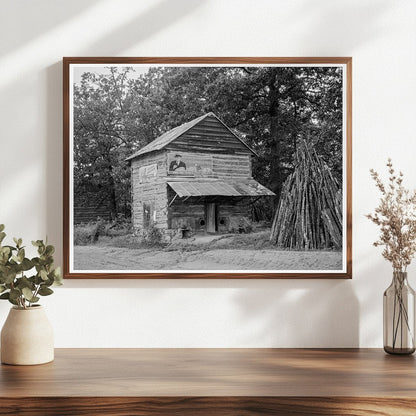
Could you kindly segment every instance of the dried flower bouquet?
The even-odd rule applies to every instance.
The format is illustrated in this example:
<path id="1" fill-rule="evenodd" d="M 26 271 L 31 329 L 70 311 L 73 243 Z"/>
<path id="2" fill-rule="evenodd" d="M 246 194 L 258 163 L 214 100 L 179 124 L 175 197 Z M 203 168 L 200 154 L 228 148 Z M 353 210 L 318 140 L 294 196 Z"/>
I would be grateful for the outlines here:
<path id="1" fill-rule="evenodd" d="M 384 294 L 384 347 L 387 352 L 405 354 L 415 352 L 414 329 L 414 292 L 407 283 L 407 268 L 416 254 L 416 191 L 411 191 L 403 186 L 403 173 L 394 171 L 392 160 L 388 159 L 387 166 L 389 174 L 388 183 L 384 184 L 375 170 L 371 169 L 371 175 L 382 195 L 379 204 L 374 213 L 366 216 L 373 222 L 380 227 L 380 236 L 373 246 L 385 246 L 381 255 L 393 265 L 393 280 L 391 285 Z"/>

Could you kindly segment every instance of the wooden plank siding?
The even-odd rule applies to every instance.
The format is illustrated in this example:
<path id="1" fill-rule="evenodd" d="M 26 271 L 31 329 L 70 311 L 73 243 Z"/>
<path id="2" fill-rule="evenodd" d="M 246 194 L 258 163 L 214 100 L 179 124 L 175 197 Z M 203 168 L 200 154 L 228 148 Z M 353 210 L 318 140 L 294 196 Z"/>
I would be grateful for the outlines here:
<path id="1" fill-rule="evenodd" d="M 98 206 L 74 206 L 74 224 L 78 224 L 91 222 L 96 221 L 99 219 L 107 220 L 105 221 L 111 220 L 111 213 L 110 209 L 109 204 L 103 204 Z"/>
<path id="2" fill-rule="evenodd" d="M 219 178 L 250 178 L 252 177 L 250 165 L 251 155 L 247 154 L 248 155 L 213 155 L 213 170 L 215 175 Z"/>
<path id="3" fill-rule="evenodd" d="M 144 218 L 143 211 L 144 204 L 148 205 L 152 207 L 152 212 L 156 212 L 156 218 L 152 217 L 151 223 L 157 227 L 163 229 L 167 229 L 167 197 L 166 186 L 167 162 L 165 151 L 162 151 L 149 153 L 131 161 L 132 203 L 132 209 L 133 227 L 137 232 L 143 229 Z M 157 173 L 155 177 L 151 177 L 140 183 L 139 172 L 139 168 L 157 163 Z"/>
<path id="4" fill-rule="evenodd" d="M 179 181 L 195 181 L 197 187 L 198 181 L 205 179 L 209 181 L 241 181 L 252 179 L 251 166 L 254 153 L 231 132 L 214 116 L 209 115 L 159 150 L 152 150 L 131 159 L 132 179 L 132 199 L 133 223 L 135 230 L 140 231 L 149 216 L 149 209 L 152 215 L 156 211 L 156 219 L 151 221 L 157 228 L 164 230 L 177 230 L 181 228 L 188 228 L 197 232 L 206 230 L 206 208 L 208 203 L 216 203 L 216 231 L 221 232 L 237 231 L 243 226 L 250 222 L 251 213 L 250 198 L 244 197 L 230 197 L 210 196 L 179 198 L 173 190 L 168 186 L 166 182 Z M 176 172 L 169 172 L 169 166 L 178 152 L 187 169 Z M 157 164 L 157 175 L 143 178 L 139 173 L 140 168 L 148 167 L 153 164 Z M 146 217 L 143 212 L 144 203 L 147 211 Z"/>
<path id="5" fill-rule="evenodd" d="M 183 203 L 179 202 L 172 205 L 168 210 L 168 228 L 171 229 L 188 228 L 194 231 L 205 231 L 205 205 L 202 203 L 188 202 L 190 203 Z"/>
<path id="6" fill-rule="evenodd" d="M 253 152 L 239 140 L 223 125 L 214 116 L 208 116 L 203 120 L 176 139 L 165 147 L 166 149 L 174 151 L 189 151 L 215 153 L 236 154 L 253 154 Z"/>
<path id="7" fill-rule="evenodd" d="M 194 231 L 205 231 L 206 221 L 206 204 L 211 203 L 216 203 L 217 231 L 222 232 L 238 232 L 241 227 L 243 228 L 250 222 L 251 214 L 251 208 L 248 198 L 240 197 L 191 197 L 185 201 L 181 199 L 176 199 L 168 209 L 168 229 L 188 228 Z M 169 189 L 168 194 L 169 201 L 174 198 L 174 192 Z"/>
<path id="8" fill-rule="evenodd" d="M 238 179 L 251 178 L 251 154 L 214 154 L 200 153 L 192 151 L 181 151 L 182 161 L 186 162 L 187 170 L 185 174 L 179 174 L 169 173 L 170 178 L 181 177 L 188 175 L 195 177 L 202 177 L 224 179 Z M 176 152 L 168 152 L 167 155 L 168 160 L 173 160 L 174 156 Z M 212 171 L 206 170 L 208 168 Z"/>

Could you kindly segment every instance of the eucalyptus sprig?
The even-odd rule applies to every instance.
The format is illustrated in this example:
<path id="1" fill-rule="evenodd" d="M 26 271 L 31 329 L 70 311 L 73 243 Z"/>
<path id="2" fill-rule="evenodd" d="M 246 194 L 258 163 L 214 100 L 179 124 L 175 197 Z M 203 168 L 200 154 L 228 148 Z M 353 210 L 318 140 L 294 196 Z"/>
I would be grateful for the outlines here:
<path id="1" fill-rule="evenodd" d="M 13 238 L 15 245 L 1 245 L 6 236 L 4 231 L 5 226 L 0 223 L 0 299 L 4 299 L 21 309 L 25 309 L 29 307 L 34 303 L 38 302 L 41 296 L 46 296 L 50 295 L 54 292 L 50 287 L 54 285 L 62 285 L 62 279 L 61 272 L 59 267 L 54 268 L 54 260 L 53 255 L 55 251 L 54 246 L 49 245 L 42 240 L 32 241 L 32 244 L 37 248 L 38 256 L 30 259 L 26 257 L 25 248 L 21 238 Z"/>

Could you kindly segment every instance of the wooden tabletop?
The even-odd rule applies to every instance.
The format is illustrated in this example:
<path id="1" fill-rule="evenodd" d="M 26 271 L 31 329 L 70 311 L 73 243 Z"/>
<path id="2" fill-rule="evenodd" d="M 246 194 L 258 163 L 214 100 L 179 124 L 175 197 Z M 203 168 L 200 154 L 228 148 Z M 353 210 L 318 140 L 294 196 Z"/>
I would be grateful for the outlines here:
<path id="1" fill-rule="evenodd" d="M 57 349 L 54 362 L 39 366 L 15 366 L 1 365 L 0 370 L 0 403 L 21 398 L 72 398 L 85 399 L 93 397 L 102 397 L 101 403 L 106 403 L 105 398 L 118 398 L 119 403 L 133 400 L 136 404 L 144 401 L 135 399 L 188 398 L 198 400 L 207 400 L 213 403 L 230 403 L 245 398 L 255 399 L 255 403 L 268 403 L 267 408 L 272 410 L 272 403 L 291 403 L 291 399 L 307 398 L 308 403 L 319 402 L 345 404 L 383 403 L 395 406 L 401 403 L 410 413 L 401 412 L 396 414 L 416 414 L 416 362 L 414 356 L 391 356 L 378 349 L 62 349 Z M 100 414 L 133 414 L 129 413 L 110 413 L 100 412 Z M 321 414 L 343 414 L 339 413 L 326 413 L 321 409 Z M 297 415 L 312 413 L 284 413 Z M 244 413 L 240 408 L 240 415 L 257 413 Z M 145 412 L 136 414 L 158 414 Z M 66 414 L 57 412 L 51 414 Z"/>

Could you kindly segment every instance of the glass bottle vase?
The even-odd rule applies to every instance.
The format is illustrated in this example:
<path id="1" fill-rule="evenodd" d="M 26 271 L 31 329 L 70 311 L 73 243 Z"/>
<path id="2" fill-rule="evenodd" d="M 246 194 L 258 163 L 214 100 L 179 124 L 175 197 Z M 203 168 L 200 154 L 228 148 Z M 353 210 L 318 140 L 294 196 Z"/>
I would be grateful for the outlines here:
<path id="1" fill-rule="evenodd" d="M 393 272 L 393 277 L 391 285 L 385 291 L 383 297 L 383 309 L 384 349 L 387 353 L 394 354 L 412 354 L 415 350 L 415 292 L 408 283 L 407 278 L 407 272 Z"/>

